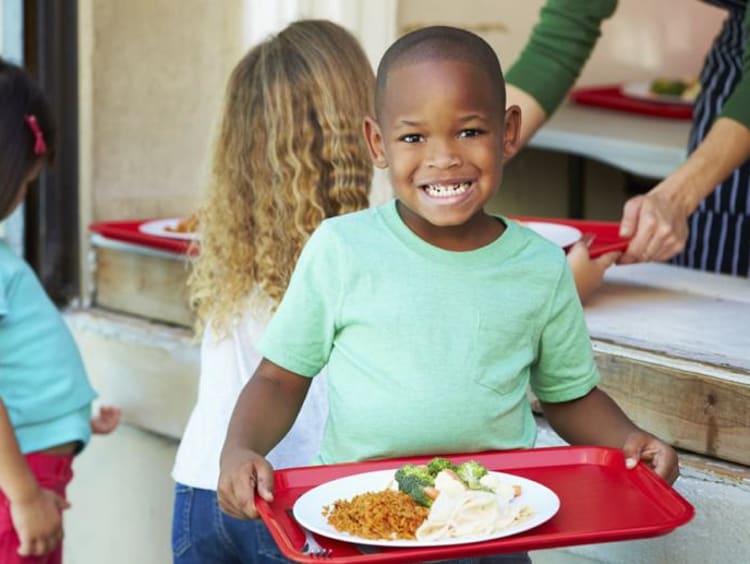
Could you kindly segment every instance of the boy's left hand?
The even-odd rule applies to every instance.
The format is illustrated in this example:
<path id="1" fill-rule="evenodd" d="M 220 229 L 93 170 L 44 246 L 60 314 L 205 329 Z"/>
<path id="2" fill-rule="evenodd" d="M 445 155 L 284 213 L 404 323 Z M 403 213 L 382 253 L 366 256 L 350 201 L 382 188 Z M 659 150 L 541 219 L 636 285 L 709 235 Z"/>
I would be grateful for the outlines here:
<path id="1" fill-rule="evenodd" d="M 643 431 L 637 431 L 629 434 L 622 449 L 624 454 L 627 468 L 632 470 L 640 460 L 649 466 L 669 484 L 673 484 L 679 475 L 678 457 L 676 451 L 669 445 L 650 434 Z"/>
<path id="2" fill-rule="evenodd" d="M 119 424 L 121 417 L 121 409 L 111 406 L 102 406 L 99 411 L 99 414 L 91 419 L 90 423 L 93 434 L 107 434 L 113 431 Z"/>

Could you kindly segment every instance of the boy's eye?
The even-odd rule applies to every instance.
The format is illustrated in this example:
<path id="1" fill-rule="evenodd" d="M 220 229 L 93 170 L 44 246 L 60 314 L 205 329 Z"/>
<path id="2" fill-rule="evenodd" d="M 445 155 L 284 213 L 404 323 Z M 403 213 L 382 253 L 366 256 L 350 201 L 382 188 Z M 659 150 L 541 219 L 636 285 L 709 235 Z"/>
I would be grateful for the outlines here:
<path id="1" fill-rule="evenodd" d="M 404 142 L 407 143 L 417 143 L 423 140 L 423 139 L 422 135 L 418 134 L 407 134 L 400 137 L 399 140 Z"/>
<path id="2" fill-rule="evenodd" d="M 459 137 L 466 138 L 475 137 L 480 135 L 484 132 L 478 129 L 465 129 L 460 132 Z"/>

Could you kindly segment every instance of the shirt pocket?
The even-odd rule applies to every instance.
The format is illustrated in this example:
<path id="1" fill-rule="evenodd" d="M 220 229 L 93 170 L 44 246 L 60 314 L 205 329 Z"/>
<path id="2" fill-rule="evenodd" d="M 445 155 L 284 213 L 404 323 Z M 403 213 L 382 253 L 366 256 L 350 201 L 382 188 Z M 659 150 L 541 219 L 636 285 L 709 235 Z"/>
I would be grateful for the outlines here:
<path id="1" fill-rule="evenodd" d="M 483 316 L 479 324 L 476 346 L 473 351 L 475 369 L 473 376 L 474 381 L 484 387 L 502 396 L 514 393 L 524 392 L 528 383 L 530 368 L 534 361 L 535 355 L 531 334 L 528 330 L 529 322 L 517 323 L 495 319 Z"/>

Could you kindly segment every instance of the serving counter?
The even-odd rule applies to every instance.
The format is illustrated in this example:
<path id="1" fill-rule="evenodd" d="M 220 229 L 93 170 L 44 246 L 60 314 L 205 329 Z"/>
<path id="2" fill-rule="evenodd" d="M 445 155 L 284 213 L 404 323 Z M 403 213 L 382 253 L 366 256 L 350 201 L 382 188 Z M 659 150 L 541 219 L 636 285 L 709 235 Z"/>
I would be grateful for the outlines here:
<path id="1" fill-rule="evenodd" d="M 750 280 L 708 273 L 665 264 L 642 264 L 613 267 L 607 272 L 603 286 L 586 306 L 585 313 L 602 379 L 602 385 L 637 423 L 680 448 L 696 453 L 750 466 L 750 300 Z"/>

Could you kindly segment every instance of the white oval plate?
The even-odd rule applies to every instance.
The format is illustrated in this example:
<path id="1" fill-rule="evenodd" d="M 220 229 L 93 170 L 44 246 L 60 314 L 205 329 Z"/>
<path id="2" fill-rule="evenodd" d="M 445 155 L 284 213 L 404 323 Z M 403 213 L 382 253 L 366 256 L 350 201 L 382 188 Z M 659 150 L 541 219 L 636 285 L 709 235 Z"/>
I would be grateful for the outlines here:
<path id="1" fill-rule="evenodd" d="M 308 491 L 297 500 L 293 508 L 294 517 L 304 527 L 323 536 L 346 542 L 391 547 L 427 547 L 462 544 L 485 541 L 509 536 L 531 529 L 547 521 L 557 513 L 560 503 L 558 496 L 548 488 L 534 481 L 513 475 L 497 472 L 490 472 L 509 483 L 520 485 L 523 493 L 511 502 L 531 506 L 533 515 L 519 523 L 485 536 L 475 536 L 428 541 L 401 539 L 388 540 L 362 538 L 339 531 L 329 525 L 322 513 L 323 507 L 332 505 L 336 500 L 349 499 L 358 494 L 380 491 L 387 488 L 393 480 L 395 469 L 357 474 L 324 483 Z"/>
<path id="2" fill-rule="evenodd" d="M 149 221 L 143 223 L 139 225 L 139 231 L 146 234 L 176 239 L 187 240 L 199 240 L 199 233 L 195 232 L 180 232 L 169 230 L 176 228 L 183 218 L 170 218 L 164 219 Z"/>
<path id="3" fill-rule="evenodd" d="M 636 99 L 653 102 L 671 104 L 675 104 L 687 106 L 693 106 L 693 101 L 684 99 L 679 96 L 668 95 L 651 92 L 651 81 L 641 81 L 639 82 L 633 82 L 625 83 L 621 88 L 621 93 L 625 96 Z"/>
<path id="4" fill-rule="evenodd" d="M 564 248 L 570 246 L 582 238 L 582 232 L 578 229 L 571 226 L 550 222 L 529 221 L 522 224 L 531 229 L 540 235 Z"/>

